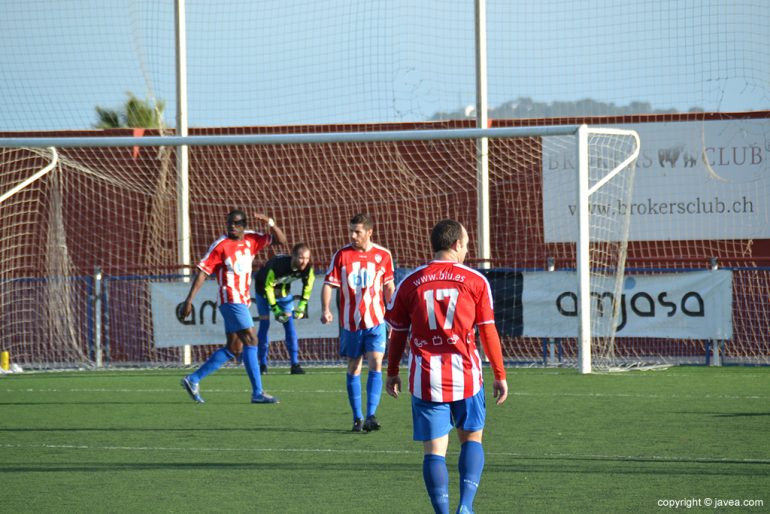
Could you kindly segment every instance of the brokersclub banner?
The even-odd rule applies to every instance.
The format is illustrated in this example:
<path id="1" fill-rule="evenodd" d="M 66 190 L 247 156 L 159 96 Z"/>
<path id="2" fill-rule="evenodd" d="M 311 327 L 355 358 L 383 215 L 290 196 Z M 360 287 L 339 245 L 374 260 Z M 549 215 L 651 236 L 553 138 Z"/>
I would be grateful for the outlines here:
<path id="1" fill-rule="evenodd" d="M 589 213 L 615 218 L 630 213 L 630 240 L 640 241 L 659 240 L 701 240 L 770 238 L 770 123 L 767 119 L 675 122 L 613 125 L 617 128 L 632 129 L 639 133 L 641 144 L 631 199 L 597 194 L 595 200 L 589 202 Z M 544 236 L 546 242 L 575 242 L 577 233 L 576 222 L 577 206 L 574 140 L 567 138 L 544 138 L 542 163 L 543 183 Z"/>
<path id="2" fill-rule="evenodd" d="M 159 348 L 189 345 L 225 344 L 224 323 L 217 307 L 217 283 L 212 280 L 206 280 L 193 303 L 193 314 L 185 320 L 179 319 L 177 310 L 189 292 L 190 284 L 179 282 L 155 282 L 150 284 L 155 346 Z M 320 312 L 312 307 L 320 305 L 320 291 L 324 280 L 316 280 L 308 307 L 308 317 L 294 321 L 299 338 L 336 338 L 340 335 L 337 320 L 332 323 L 325 325 L 320 322 Z M 284 340 L 285 336 L 282 324 L 278 323 L 271 314 L 269 334 L 270 341 Z M 256 307 L 253 301 L 250 309 L 256 324 L 258 324 Z"/>
<path id="3" fill-rule="evenodd" d="M 624 279 L 620 302 L 620 315 L 616 324 L 618 337 L 647 337 L 677 339 L 703 339 L 726 340 L 732 338 L 732 273 L 727 270 L 717 270 L 653 275 L 627 275 Z M 534 337 L 575 337 L 578 330 L 577 307 L 577 276 L 575 272 L 556 271 L 552 272 L 523 272 L 523 335 Z M 611 315 L 611 294 L 600 295 L 592 291 L 592 309 Z"/>

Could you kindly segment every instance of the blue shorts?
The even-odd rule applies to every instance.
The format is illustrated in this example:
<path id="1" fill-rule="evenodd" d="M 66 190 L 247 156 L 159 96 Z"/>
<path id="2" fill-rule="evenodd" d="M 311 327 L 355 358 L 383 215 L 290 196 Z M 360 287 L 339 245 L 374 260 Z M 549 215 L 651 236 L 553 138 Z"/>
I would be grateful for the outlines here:
<path id="1" fill-rule="evenodd" d="M 221 304 L 219 307 L 220 312 L 224 320 L 226 334 L 237 332 L 254 327 L 254 324 L 252 316 L 248 308 L 245 304 Z"/>
<path id="2" fill-rule="evenodd" d="M 271 310 L 267 299 L 259 294 L 256 294 L 255 302 L 259 316 L 270 316 Z M 288 295 L 280 298 L 276 298 L 276 304 L 279 305 L 284 312 L 294 312 L 294 299 L 293 295 Z"/>
<path id="3" fill-rule="evenodd" d="M 455 427 L 470 432 L 484 429 L 486 411 L 484 391 L 483 386 L 477 394 L 469 398 L 452 402 L 432 402 L 412 397 L 413 439 L 417 441 L 430 441 L 446 435 Z"/>
<path id="4" fill-rule="evenodd" d="M 374 352 L 385 353 L 387 336 L 386 325 L 383 323 L 372 328 L 353 331 L 342 329 L 340 339 L 340 355 L 350 358 L 357 358 L 367 353 Z"/>

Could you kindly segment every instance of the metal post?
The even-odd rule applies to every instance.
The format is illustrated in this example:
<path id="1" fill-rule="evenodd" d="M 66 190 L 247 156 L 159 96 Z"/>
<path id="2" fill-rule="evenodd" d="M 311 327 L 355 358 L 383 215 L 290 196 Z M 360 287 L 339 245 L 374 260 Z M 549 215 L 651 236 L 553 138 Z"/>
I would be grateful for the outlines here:
<path id="1" fill-rule="evenodd" d="M 177 221 L 178 243 L 178 261 L 183 267 L 180 272 L 185 276 L 185 282 L 189 282 L 189 267 L 191 259 L 191 236 L 189 206 L 189 146 L 180 144 L 177 148 Z M 176 119 L 176 135 L 184 137 L 188 136 L 187 85 L 187 60 L 185 0 L 175 0 L 176 69 L 176 100 L 177 104 Z M 182 347 L 182 363 L 188 366 L 191 362 L 191 348 L 188 344 Z"/>
<path id="2" fill-rule="evenodd" d="M 556 365 L 556 357 L 555 352 L 556 340 L 549 337 L 546 341 L 548 351 L 547 358 L 544 350 L 544 356 L 545 364 Z M 548 256 L 546 260 L 546 271 L 551 272 L 555 271 L 555 258 L 552 256 Z"/>
<path id="3" fill-rule="evenodd" d="M 578 342 L 579 368 L 581 373 L 588 374 L 592 372 L 591 347 L 590 306 L 590 291 L 589 214 L 588 205 L 589 201 L 588 158 L 588 129 L 586 125 L 581 125 L 578 131 L 577 160 L 577 180 L 578 230 L 577 253 L 578 291 Z"/>
<path id="4" fill-rule="evenodd" d="M 722 341 L 718 340 L 713 340 L 710 343 L 711 355 L 711 359 L 710 366 L 721 366 L 721 349 Z M 719 268 L 718 258 L 716 256 L 712 256 L 709 261 L 710 269 L 713 271 L 717 271 Z"/>
<path id="5" fill-rule="evenodd" d="M 94 355 L 95 365 L 98 369 L 103 367 L 102 335 L 102 300 L 101 296 L 102 290 L 102 282 L 103 276 L 100 267 L 96 266 L 94 270 L 93 301 L 94 331 Z"/>
<path id="6" fill-rule="evenodd" d="M 489 268 L 491 256 L 490 229 L 488 150 L 488 138 L 481 138 L 476 141 L 477 180 L 477 231 L 479 268 Z M 477 128 L 488 129 L 487 74 L 486 27 L 486 0 L 475 0 L 476 70 L 476 122 Z"/>

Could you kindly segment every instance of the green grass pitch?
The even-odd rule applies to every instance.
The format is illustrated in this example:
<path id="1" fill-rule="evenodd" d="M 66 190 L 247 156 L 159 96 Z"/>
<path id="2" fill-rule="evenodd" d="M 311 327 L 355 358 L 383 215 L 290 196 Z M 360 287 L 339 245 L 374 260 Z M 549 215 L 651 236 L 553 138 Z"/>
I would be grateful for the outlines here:
<path id="1" fill-rule="evenodd" d="M 422 446 L 412 441 L 409 395 L 395 400 L 384 394 L 378 416 L 384 427 L 378 433 L 351 434 L 343 368 L 310 368 L 305 376 L 290 376 L 287 369 L 273 368 L 264 378 L 267 391 L 280 397 L 280 405 L 251 405 L 244 369 L 223 369 L 202 382 L 203 405 L 194 404 L 179 385 L 183 370 L 28 373 L 0 376 L 0 511 L 12 513 L 73 512 L 186 513 L 190 512 L 341 513 L 431 513 L 421 474 Z M 485 435 L 486 466 L 475 504 L 477 513 L 543 512 L 616 512 L 715 511 L 713 501 L 755 502 L 732 512 L 767 512 L 770 508 L 770 368 L 681 367 L 658 371 L 582 376 L 572 369 L 509 369 L 510 397 L 503 406 L 494 406 L 487 387 L 488 414 Z M 451 505 L 456 507 L 458 443 L 453 433 L 448 456 Z M 670 501 L 690 501 L 690 509 L 671 507 Z"/>

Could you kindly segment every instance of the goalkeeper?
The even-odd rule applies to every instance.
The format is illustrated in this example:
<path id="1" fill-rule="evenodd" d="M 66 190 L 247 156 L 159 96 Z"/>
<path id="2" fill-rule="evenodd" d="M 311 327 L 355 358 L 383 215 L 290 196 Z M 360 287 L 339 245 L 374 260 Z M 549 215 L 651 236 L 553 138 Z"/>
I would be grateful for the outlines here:
<path id="1" fill-rule="evenodd" d="M 290 255 L 277 255 L 268 261 L 255 275 L 256 304 L 259 316 L 258 343 L 258 357 L 261 375 L 267 373 L 268 352 L 269 342 L 268 338 L 269 320 L 271 311 L 277 321 L 283 324 L 285 333 L 285 342 L 291 365 L 290 374 L 305 374 L 299 362 L 298 349 L 298 340 L 294 319 L 300 319 L 307 316 L 307 306 L 315 278 L 311 260 L 311 253 L 307 244 L 301 243 L 293 247 Z M 302 290 L 296 307 L 290 290 L 292 281 L 302 280 Z"/>

